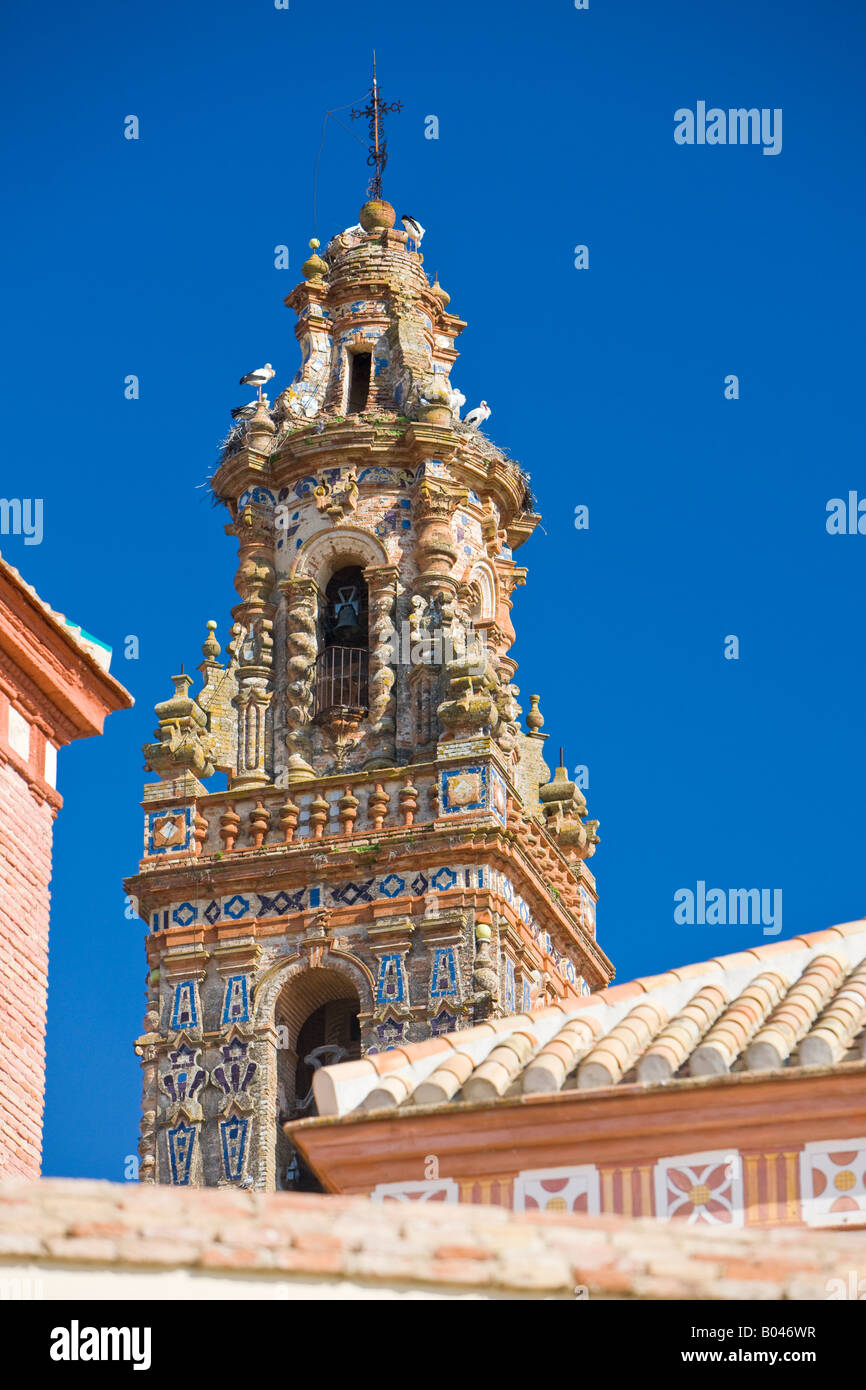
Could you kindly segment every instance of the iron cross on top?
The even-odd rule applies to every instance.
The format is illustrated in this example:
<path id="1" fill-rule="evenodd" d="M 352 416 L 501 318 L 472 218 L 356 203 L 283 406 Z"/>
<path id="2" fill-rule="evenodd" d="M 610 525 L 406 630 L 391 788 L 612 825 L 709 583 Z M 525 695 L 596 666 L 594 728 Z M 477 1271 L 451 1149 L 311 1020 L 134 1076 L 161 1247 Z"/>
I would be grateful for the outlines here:
<path id="1" fill-rule="evenodd" d="M 388 159 L 384 130 L 383 118 L 386 113 L 397 112 L 403 110 L 403 103 L 399 101 L 387 103 L 381 97 L 377 83 L 375 59 L 374 53 L 373 64 L 373 78 L 369 102 L 363 109 L 351 111 L 351 119 L 366 117 L 369 123 L 370 148 L 366 162 L 374 168 L 375 172 L 368 185 L 368 196 L 372 199 L 380 199 L 382 195 L 382 175 Z"/>

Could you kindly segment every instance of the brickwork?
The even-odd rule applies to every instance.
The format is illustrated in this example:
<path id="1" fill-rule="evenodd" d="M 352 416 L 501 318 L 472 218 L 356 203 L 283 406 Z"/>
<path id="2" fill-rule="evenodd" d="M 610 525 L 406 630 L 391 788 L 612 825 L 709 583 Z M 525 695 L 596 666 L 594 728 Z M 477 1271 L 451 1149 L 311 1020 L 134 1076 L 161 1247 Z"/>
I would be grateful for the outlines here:
<path id="1" fill-rule="evenodd" d="M 52 830 L 55 807 L 34 795 L 26 778 L 9 763 L 0 763 L 0 993 L 3 1003 L 0 1020 L 0 1148 L 4 1159 L 3 1176 L 33 1176 L 39 1171 L 44 1087 L 45 1035 Z"/>
<path id="2" fill-rule="evenodd" d="M 75 739 L 100 732 L 107 712 L 132 703 L 130 697 L 106 672 L 110 653 L 44 604 L 14 570 L 0 559 L 0 1176 L 37 1176 L 40 1168 L 44 1084 L 51 863 L 53 821 L 63 802 L 55 789 L 58 748 Z"/>
<path id="3" fill-rule="evenodd" d="M 261 1297 L 273 1296 L 281 1283 L 286 1297 L 360 1297 L 408 1289 L 414 1297 L 469 1292 L 481 1298 L 607 1298 L 749 1300 L 857 1299 L 866 1287 L 866 1234 L 718 1231 L 709 1235 L 682 1222 L 661 1228 L 656 1222 L 538 1211 L 514 1214 L 497 1207 L 459 1208 L 431 1201 L 372 1204 L 363 1199 L 285 1193 L 195 1192 L 78 1181 L 44 1181 L 36 1185 L 0 1184 L 0 1279 L 30 1279 L 46 1297 L 167 1297 L 173 1270 L 194 1271 L 200 1297 L 230 1299 L 238 1295 L 237 1281 L 259 1283 Z"/>

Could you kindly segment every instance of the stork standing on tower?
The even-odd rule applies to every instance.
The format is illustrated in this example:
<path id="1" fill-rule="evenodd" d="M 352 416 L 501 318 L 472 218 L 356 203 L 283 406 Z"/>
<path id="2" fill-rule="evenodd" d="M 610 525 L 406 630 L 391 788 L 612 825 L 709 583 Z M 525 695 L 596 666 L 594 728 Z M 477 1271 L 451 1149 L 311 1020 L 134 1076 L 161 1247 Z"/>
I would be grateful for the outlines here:
<path id="1" fill-rule="evenodd" d="M 419 250 L 422 239 L 425 233 L 425 228 L 413 217 L 405 213 L 401 218 L 402 225 L 412 245 L 411 249 Z"/>
<path id="2" fill-rule="evenodd" d="M 261 401 L 262 389 L 275 375 L 275 371 L 270 363 L 266 363 L 263 367 L 255 370 L 247 374 L 240 379 L 240 384 L 245 385 L 254 386 L 257 390 L 257 399 Z"/>
<path id="3" fill-rule="evenodd" d="M 463 423 L 471 427 L 476 429 L 490 417 L 492 411 L 483 399 L 479 406 L 470 411 L 464 418 Z"/>

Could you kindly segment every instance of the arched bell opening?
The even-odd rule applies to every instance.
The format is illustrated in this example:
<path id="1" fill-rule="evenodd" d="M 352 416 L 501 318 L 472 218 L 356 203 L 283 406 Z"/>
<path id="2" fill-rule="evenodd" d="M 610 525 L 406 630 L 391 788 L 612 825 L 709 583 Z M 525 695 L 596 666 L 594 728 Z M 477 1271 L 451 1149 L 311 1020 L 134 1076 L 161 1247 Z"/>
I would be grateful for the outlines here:
<path id="1" fill-rule="evenodd" d="M 320 608 L 319 654 L 316 663 L 315 716 L 320 723 L 343 711 L 360 718 L 368 707 L 369 624 L 369 593 L 362 569 L 355 564 L 338 569 L 328 581 Z"/>
<path id="2" fill-rule="evenodd" d="M 350 979 L 340 971 L 327 968 L 313 968 L 293 977 L 280 992 L 275 1005 L 275 1021 L 278 1040 L 277 1063 L 277 1099 L 276 1168 L 277 1188 L 320 1190 L 315 1177 L 304 1167 L 282 1128 L 287 1121 L 316 1115 L 312 1076 L 320 1067 L 359 1058 L 361 1053 L 359 996 Z"/>

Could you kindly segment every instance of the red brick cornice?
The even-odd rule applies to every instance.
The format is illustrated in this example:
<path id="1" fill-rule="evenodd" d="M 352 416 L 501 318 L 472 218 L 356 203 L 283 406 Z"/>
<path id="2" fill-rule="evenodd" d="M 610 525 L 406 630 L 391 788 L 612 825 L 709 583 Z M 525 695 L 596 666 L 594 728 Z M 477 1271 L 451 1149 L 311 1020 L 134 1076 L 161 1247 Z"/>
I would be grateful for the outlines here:
<path id="1" fill-rule="evenodd" d="M 61 743 L 101 733 L 106 715 L 115 710 L 132 707 L 132 697 L 66 630 L 59 620 L 29 589 L 14 570 L 0 559 L 0 663 L 9 679 L 20 689 L 27 682 L 25 692 L 50 728 L 53 741 Z"/>

